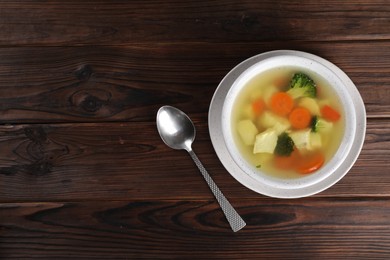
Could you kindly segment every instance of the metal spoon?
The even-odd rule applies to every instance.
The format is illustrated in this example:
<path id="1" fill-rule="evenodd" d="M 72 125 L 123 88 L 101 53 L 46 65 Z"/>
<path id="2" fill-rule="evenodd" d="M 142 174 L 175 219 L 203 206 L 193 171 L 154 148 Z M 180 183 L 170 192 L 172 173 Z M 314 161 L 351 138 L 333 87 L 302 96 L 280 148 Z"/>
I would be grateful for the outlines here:
<path id="1" fill-rule="evenodd" d="M 195 128 L 191 120 L 185 113 L 178 109 L 171 106 L 163 106 L 158 110 L 156 122 L 159 134 L 166 145 L 174 149 L 181 150 L 183 149 L 187 151 L 199 169 L 214 195 L 222 209 L 231 227 L 234 232 L 238 231 L 243 228 L 246 224 L 244 221 L 221 192 L 196 155 L 193 151 L 191 146 L 195 138 Z"/>

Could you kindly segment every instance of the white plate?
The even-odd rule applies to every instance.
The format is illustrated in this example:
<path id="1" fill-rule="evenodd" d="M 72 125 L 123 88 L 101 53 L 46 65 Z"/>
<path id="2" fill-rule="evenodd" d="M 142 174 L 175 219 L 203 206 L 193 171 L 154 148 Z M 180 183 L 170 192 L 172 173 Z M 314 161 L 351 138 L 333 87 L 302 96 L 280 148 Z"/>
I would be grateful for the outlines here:
<path id="1" fill-rule="evenodd" d="M 364 140 L 366 128 L 366 113 L 363 101 L 356 87 L 349 77 L 340 69 L 335 65 L 324 59 L 315 55 L 299 51 L 283 50 L 278 50 L 257 55 L 244 61 L 231 70 L 224 78 L 219 85 L 215 92 L 210 105 L 208 122 L 210 135 L 212 143 L 217 155 L 224 166 L 231 175 L 240 183 L 250 189 L 256 192 L 267 196 L 279 198 L 296 198 L 309 196 L 325 190 L 337 182 L 350 170 L 357 158 L 361 150 Z M 338 164 L 336 169 L 317 182 L 309 182 L 305 185 L 297 185 L 292 188 L 285 185 L 270 185 L 260 180 L 249 173 L 244 171 L 242 165 L 240 167 L 230 153 L 225 141 L 222 129 L 224 124 L 222 121 L 224 102 L 232 86 L 243 72 L 254 65 L 267 59 L 276 57 L 282 58 L 285 57 L 300 57 L 312 61 L 325 67 L 331 71 L 336 78 L 340 81 L 347 91 L 350 100 L 356 117 L 354 140 L 348 154 L 345 155 L 343 161 Z"/>

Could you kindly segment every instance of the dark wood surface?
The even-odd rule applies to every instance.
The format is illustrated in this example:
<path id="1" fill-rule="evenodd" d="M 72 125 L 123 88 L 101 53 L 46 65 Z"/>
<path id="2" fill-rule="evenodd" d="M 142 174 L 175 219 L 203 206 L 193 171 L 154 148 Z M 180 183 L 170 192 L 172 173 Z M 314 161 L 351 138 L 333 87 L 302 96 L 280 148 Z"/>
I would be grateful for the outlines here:
<path id="1" fill-rule="evenodd" d="M 390 1 L 225 1 L 0 1 L 0 259 L 42 259 L 76 258 L 92 259 L 334 259 L 390 259 L 390 251 L 390 72 Z M 268 198 L 247 189 L 232 178 L 219 161 L 211 144 L 207 125 L 208 107 L 216 87 L 227 72 L 244 59 L 263 52 L 278 49 L 292 49 L 305 51 L 324 57 L 342 68 L 355 83 L 365 102 L 367 113 L 367 134 L 361 155 L 346 177 L 324 192 L 307 198 L 288 200 Z M 194 149 L 218 185 L 247 223 L 247 227 L 237 233 L 231 232 L 222 212 L 189 156 L 184 151 L 174 151 L 164 145 L 156 131 L 155 116 L 158 108 L 166 103 L 175 106 L 186 112 L 193 120 L 198 131 Z"/>

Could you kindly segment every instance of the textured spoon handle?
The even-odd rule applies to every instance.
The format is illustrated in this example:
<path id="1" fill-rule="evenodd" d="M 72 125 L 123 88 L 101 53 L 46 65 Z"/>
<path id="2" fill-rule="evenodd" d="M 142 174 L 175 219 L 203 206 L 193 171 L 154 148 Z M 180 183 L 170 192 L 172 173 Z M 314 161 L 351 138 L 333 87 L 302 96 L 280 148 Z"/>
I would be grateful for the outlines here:
<path id="1" fill-rule="evenodd" d="M 243 228 L 246 224 L 244 220 L 241 217 L 236 211 L 217 186 L 200 161 L 196 155 L 191 149 L 189 153 L 191 157 L 199 169 L 210 188 L 215 197 L 220 205 L 233 231 L 236 232 Z"/>

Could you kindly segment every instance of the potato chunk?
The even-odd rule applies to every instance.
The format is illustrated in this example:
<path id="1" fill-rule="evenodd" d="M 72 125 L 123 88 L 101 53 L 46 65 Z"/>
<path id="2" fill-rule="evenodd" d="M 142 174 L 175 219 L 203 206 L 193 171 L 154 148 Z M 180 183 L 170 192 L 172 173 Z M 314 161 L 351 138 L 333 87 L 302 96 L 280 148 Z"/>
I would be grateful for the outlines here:
<path id="1" fill-rule="evenodd" d="M 307 97 L 303 97 L 299 102 L 298 106 L 303 107 L 309 110 L 312 116 L 313 115 L 320 115 L 320 110 L 319 106 L 316 101 L 315 99 Z"/>
<path id="2" fill-rule="evenodd" d="M 258 131 L 256 127 L 252 121 L 248 119 L 244 120 L 242 120 L 238 122 L 238 127 L 237 129 L 240 136 L 245 145 L 253 145 L 255 141 L 255 138 L 258 133 Z"/>
<path id="3" fill-rule="evenodd" d="M 307 150 L 309 151 L 321 148 L 322 144 L 321 137 L 318 133 L 314 133 L 309 130 L 311 129 L 306 129 L 308 130 L 303 130 L 292 132 L 290 133 L 290 137 L 291 137 L 297 149 L 302 150 Z"/>
<path id="4" fill-rule="evenodd" d="M 273 153 L 276 146 L 278 137 L 275 130 L 273 129 L 267 129 L 267 130 L 257 135 L 256 136 L 253 152 L 254 154 L 259 153 Z"/>

